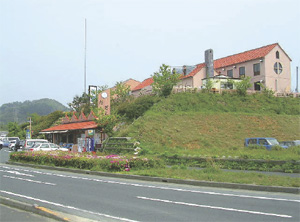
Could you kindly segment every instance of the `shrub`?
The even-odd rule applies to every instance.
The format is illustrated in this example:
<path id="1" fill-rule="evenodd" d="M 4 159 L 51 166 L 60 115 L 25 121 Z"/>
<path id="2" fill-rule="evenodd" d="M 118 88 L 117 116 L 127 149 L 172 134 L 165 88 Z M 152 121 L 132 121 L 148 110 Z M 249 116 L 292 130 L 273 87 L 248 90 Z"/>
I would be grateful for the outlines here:
<path id="1" fill-rule="evenodd" d="M 161 99 L 156 96 L 155 96 L 145 95 L 147 96 L 143 96 L 139 97 L 133 101 L 128 103 L 124 103 L 117 107 L 117 111 L 119 115 L 124 116 L 128 119 L 131 120 L 137 119 L 137 118 L 141 116 L 148 110 L 157 102 Z"/>

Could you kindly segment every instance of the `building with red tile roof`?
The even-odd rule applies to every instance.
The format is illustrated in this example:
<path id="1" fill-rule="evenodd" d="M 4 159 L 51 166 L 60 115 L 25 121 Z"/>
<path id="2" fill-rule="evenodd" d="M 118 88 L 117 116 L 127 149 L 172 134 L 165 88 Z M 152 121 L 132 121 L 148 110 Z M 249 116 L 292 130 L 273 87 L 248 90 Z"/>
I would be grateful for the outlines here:
<path id="1" fill-rule="evenodd" d="M 250 77 L 252 86 L 251 86 L 250 90 L 261 91 L 260 84 L 262 83 L 267 88 L 272 90 L 277 93 L 286 93 L 291 91 L 291 71 L 290 64 L 291 60 L 287 53 L 284 51 L 278 43 L 268 45 L 221 58 L 213 61 L 214 76 L 221 75 L 236 79 L 246 76 Z M 185 89 L 202 89 L 204 80 L 207 78 L 207 64 L 201 63 L 196 65 L 194 69 L 190 72 L 182 75 L 178 84 L 173 88 L 179 91 Z M 144 87 L 148 87 L 147 92 L 150 93 L 150 87 L 152 83 L 149 78 L 133 90 L 141 92 Z"/>
<path id="2" fill-rule="evenodd" d="M 153 78 L 152 77 L 145 79 L 145 80 L 134 88 L 131 92 L 133 96 L 137 96 L 151 94 L 152 92 L 152 88 L 151 84 L 153 83 Z"/>

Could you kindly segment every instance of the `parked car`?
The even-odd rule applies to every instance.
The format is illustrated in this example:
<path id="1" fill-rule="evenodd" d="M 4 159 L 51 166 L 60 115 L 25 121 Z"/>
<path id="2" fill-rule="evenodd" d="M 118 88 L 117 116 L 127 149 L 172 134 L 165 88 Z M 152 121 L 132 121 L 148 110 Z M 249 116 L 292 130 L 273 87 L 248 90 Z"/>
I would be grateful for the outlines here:
<path id="1" fill-rule="evenodd" d="M 52 143 L 36 143 L 33 147 L 28 150 L 33 151 L 51 151 L 56 150 L 67 151 L 69 150 L 65 148 L 61 148 L 59 145 Z"/>
<path id="2" fill-rule="evenodd" d="M 28 150 L 34 146 L 36 142 L 37 143 L 49 143 L 48 140 L 42 139 L 26 139 L 24 143 L 24 147 L 21 149 L 26 150 Z"/>
<path id="3" fill-rule="evenodd" d="M 259 137 L 255 138 L 246 138 L 245 141 L 244 145 L 247 147 L 250 145 L 257 145 L 262 146 L 269 150 L 271 150 L 272 147 L 276 146 L 280 146 L 280 145 L 276 138 Z M 287 148 L 289 147 L 285 146 L 281 145 L 282 148 Z"/>
<path id="4" fill-rule="evenodd" d="M 16 140 L 11 140 L 9 146 L 8 145 L 9 150 L 14 150 L 17 142 Z"/>
<path id="5" fill-rule="evenodd" d="M 8 147 L 10 143 L 9 140 L 3 140 L 3 147 Z"/>
<path id="6" fill-rule="evenodd" d="M 295 146 L 299 146 L 300 144 L 300 140 L 296 140 L 292 141 L 283 141 L 278 143 L 282 146 L 288 146 L 286 147 Z"/>

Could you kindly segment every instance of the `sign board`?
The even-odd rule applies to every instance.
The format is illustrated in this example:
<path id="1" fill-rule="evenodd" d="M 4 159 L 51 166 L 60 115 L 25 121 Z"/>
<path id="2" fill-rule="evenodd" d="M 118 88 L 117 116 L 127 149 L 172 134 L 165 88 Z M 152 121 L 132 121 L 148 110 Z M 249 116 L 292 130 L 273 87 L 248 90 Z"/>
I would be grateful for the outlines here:
<path id="1" fill-rule="evenodd" d="M 26 132 L 26 139 L 31 139 L 31 134 L 29 129 L 27 129 Z"/>
<path id="2" fill-rule="evenodd" d="M 110 89 L 108 89 L 104 91 L 99 94 L 98 99 L 98 107 L 103 109 L 105 113 L 105 115 L 110 115 Z"/>
<path id="3" fill-rule="evenodd" d="M 95 131 L 93 130 L 88 130 L 87 134 L 89 135 L 87 136 L 93 136 Z"/>

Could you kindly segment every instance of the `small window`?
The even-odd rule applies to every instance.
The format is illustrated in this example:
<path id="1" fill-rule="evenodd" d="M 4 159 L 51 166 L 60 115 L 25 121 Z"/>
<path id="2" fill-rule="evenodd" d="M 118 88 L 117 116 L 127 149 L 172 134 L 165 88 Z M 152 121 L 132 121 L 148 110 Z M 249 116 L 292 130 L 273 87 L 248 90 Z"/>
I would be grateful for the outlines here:
<path id="1" fill-rule="evenodd" d="M 279 51 L 276 51 L 276 59 L 279 59 Z"/>
<path id="2" fill-rule="evenodd" d="M 268 143 L 266 139 L 259 139 L 259 144 L 262 145 L 268 145 Z"/>
<path id="3" fill-rule="evenodd" d="M 227 70 L 227 76 L 233 78 L 233 70 L 231 69 L 232 70 Z"/>
<path id="4" fill-rule="evenodd" d="M 260 82 L 258 81 L 259 82 L 255 82 L 254 85 L 254 90 L 256 91 L 260 91 L 261 89 Z"/>
<path id="5" fill-rule="evenodd" d="M 282 70 L 282 66 L 280 62 L 276 62 L 274 65 L 274 70 L 276 74 L 281 74 Z"/>
<path id="6" fill-rule="evenodd" d="M 256 144 L 257 143 L 256 139 L 249 139 L 249 144 Z"/>
<path id="7" fill-rule="evenodd" d="M 253 67 L 254 72 L 254 76 L 259 75 L 260 75 L 260 63 L 256 63 L 258 64 L 254 64 Z"/>
<path id="8" fill-rule="evenodd" d="M 239 74 L 240 78 L 245 77 L 245 67 L 240 67 L 239 70 Z"/>

